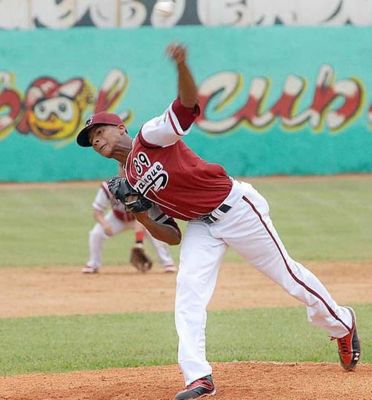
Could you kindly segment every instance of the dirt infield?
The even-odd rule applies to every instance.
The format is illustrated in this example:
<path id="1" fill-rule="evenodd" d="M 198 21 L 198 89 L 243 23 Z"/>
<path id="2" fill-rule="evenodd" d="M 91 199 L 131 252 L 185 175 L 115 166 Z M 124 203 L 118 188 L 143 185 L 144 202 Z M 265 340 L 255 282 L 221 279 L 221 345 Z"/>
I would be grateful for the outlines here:
<path id="1" fill-rule="evenodd" d="M 336 400 L 347 398 L 361 400 L 372 400 L 372 365 L 360 365 L 356 373 L 348 373 L 341 371 L 339 366 L 334 364 L 309 364 L 245 363 L 238 363 L 222 363 L 214 364 L 214 375 L 217 387 L 217 394 L 213 399 L 220 400 Z M 64 374 L 38 374 L 21 376 L 10 378 L 0 378 L 0 399 L 13 400 L 136 400 L 171 400 L 182 385 L 182 377 L 176 366 L 168 366 L 139 368 L 113 369 L 100 371 L 80 372 Z"/>
<path id="2" fill-rule="evenodd" d="M 0 268 L 0 318 L 51 315 L 86 314 L 153 311 L 173 311 L 176 274 L 166 274 L 158 267 L 145 274 L 137 273 L 131 265 L 121 267 L 104 267 L 101 274 L 85 275 L 80 273 L 80 267 L 16 268 Z M 258 307 L 272 307 L 299 306 L 298 302 L 290 297 L 280 288 L 254 269 L 243 264 L 224 264 L 220 272 L 215 293 L 210 305 L 209 310 L 225 310 Z M 319 264 L 311 262 L 306 264 L 322 281 L 340 304 L 349 303 L 365 303 L 372 302 L 372 262 L 349 263 L 345 262 Z"/>
<path id="3" fill-rule="evenodd" d="M 164 274 L 158 267 L 144 275 L 137 273 L 130 266 L 120 267 L 105 267 L 100 274 L 86 276 L 80 273 L 80 267 L 18 268 L 0 268 L 0 317 L 20 317 L 24 316 L 108 313 L 136 311 L 173 311 L 175 274 Z M 347 397 L 363 400 L 372 400 L 372 365 L 360 365 L 356 373 L 345 373 L 337 364 L 317 364 L 239 363 L 214 363 L 214 375 L 218 388 L 216 400 L 246 399 L 255 400 L 281 399 L 290 400 L 307 400 L 311 399 L 334 400 Z M 162 400 L 173 399 L 174 394 L 183 386 L 182 377 L 176 365 L 157 367 L 118 369 L 57 374 L 35 374 L 11 377 L 0 377 L 0 400 L 83 400 L 87 399 L 100 400 Z M 297 306 L 298 302 L 292 299 L 279 288 L 252 268 L 239 264 L 224 264 L 220 273 L 216 291 L 209 309 L 214 310 L 259 307 Z M 372 263 L 340 263 L 307 263 L 308 267 L 320 277 L 339 303 L 372 303 Z"/>

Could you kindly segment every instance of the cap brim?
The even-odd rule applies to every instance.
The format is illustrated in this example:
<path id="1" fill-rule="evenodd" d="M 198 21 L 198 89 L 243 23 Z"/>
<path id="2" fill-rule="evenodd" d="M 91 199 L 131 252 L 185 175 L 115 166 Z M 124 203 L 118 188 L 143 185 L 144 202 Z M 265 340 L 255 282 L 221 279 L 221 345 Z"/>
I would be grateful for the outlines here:
<path id="1" fill-rule="evenodd" d="M 91 126 L 87 127 L 86 127 L 80 131 L 76 139 L 76 140 L 78 144 L 79 145 L 83 147 L 91 147 L 92 145 L 89 140 L 89 130 L 93 127 Z"/>

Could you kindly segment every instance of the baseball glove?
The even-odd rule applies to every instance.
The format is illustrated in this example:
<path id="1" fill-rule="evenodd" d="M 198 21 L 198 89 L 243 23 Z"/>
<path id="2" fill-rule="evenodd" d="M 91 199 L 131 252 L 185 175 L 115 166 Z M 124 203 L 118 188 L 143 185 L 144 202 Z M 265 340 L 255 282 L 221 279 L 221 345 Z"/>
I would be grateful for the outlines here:
<path id="1" fill-rule="evenodd" d="M 140 248 L 135 247 L 131 249 L 130 261 L 133 266 L 139 271 L 143 273 L 144 273 L 150 270 L 152 266 L 152 260 L 146 255 L 145 251 L 141 248 Z"/>
<path id="2" fill-rule="evenodd" d="M 118 200 L 123 203 L 127 212 L 139 213 L 146 211 L 152 207 L 153 203 L 138 192 L 132 188 L 126 179 L 118 176 L 115 176 L 107 181 L 108 187 L 112 195 Z"/>

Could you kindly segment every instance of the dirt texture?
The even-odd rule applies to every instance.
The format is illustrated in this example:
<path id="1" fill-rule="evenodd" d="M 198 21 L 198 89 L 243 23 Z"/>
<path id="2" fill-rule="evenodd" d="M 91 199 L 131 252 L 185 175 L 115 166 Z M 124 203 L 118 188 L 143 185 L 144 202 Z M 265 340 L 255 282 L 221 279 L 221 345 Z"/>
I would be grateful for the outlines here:
<path id="1" fill-rule="evenodd" d="M 42 315 L 55 315 L 155 311 L 173 311 L 176 274 L 165 274 L 161 269 L 156 267 L 146 274 L 137 273 L 131 266 L 115 267 L 104 267 L 101 273 L 92 275 L 81 275 L 80 267 L 19 268 L 1 268 L 0 273 L 0 317 L 18 317 Z M 359 365 L 356 373 L 346 373 L 336 364 L 318 364 L 312 363 L 292 364 L 247 362 L 213 363 L 215 381 L 217 386 L 216 400 L 246 399 L 255 400 L 311 400 L 315 399 L 332 400 L 349 397 L 360 400 L 372 400 L 372 365 Z M 35 374 L 6 377 L 0 377 L 0 400 L 52 400 L 56 399 L 73 400 L 136 400 L 173 399 L 176 392 L 183 388 L 182 375 L 176 365 L 155 367 L 116 369 L 55 374 Z M 225 264 L 221 269 L 216 290 L 209 309 L 216 310 L 263 307 L 298 306 L 298 302 L 290 297 L 281 289 L 251 267 L 241 264 Z M 343 262 L 322 264 L 311 262 L 306 264 L 326 285 L 339 303 L 372 303 L 372 262 L 355 263 Z"/>
<path id="2" fill-rule="evenodd" d="M 315 364 L 310 363 L 294 364 L 236 362 L 213 364 L 215 381 L 217 388 L 216 400 L 230 400 L 234 399 L 245 400 L 334 400 L 345 399 L 372 400 L 372 365 L 359 365 L 357 372 L 343 372 L 337 364 Z M 140 368 L 112 369 L 108 370 L 54 374 L 38 374 L 0 378 L 0 399 L 13 400 L 130 400 L 172 400 L 175 394 L 183 385 L 182 377 L 176 365 L 167 366 Z"/>
<path id="3" fill-rule="evenodd" d="M 86 275 L 80 272 L 81 266 L 71 267 L 25 268 L 0 268 L 0 318 L 9 317 L 109 313 L 153 311 L 173 311 L 174 305 L 176 274 L 166 274 L 158 267 L 145 274 L 140 273 L 129 265 L 118 267 L 104 267 L 99 274 Z M 253 268 L 244 264 L 222 264 L 215 292 L 208 310 L 225 310 L 258 307 L 275 307 L 298 306 L 299 302 L 291 297 L 278 286 Z M 358 262 L 318 263 L 310 262 L 305 265 L 316 274 L 330 291 L 337 302 L 341 304 L 349 303 L 372 303 L 372 262 Z"/>

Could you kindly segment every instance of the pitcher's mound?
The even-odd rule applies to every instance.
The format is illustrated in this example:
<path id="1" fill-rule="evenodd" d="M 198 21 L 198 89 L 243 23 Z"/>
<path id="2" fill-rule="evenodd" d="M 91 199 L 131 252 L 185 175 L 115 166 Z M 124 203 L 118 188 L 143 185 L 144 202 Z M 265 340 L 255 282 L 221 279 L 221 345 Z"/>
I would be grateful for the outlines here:
<path id="1" fill-rule="evenodd" d="M 291 363 L 232 362 L 234 363 L 213 363 L 214 377 L 217 388 L 216 400 L 330 400 L 349 399 L 372 400 L 372 365 L 359 365 L 356 372 L 345 372 L 336 364 Z M 55 374 L 35 374 L 0 378 L 0 398 L 15 400 L 53 400 L 57 399 L 72 400 L 172 400 L 176 392 L 183 387 L 182 376 L 176 365 L 169 366 L 116 369 Z"/>

